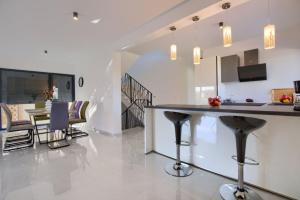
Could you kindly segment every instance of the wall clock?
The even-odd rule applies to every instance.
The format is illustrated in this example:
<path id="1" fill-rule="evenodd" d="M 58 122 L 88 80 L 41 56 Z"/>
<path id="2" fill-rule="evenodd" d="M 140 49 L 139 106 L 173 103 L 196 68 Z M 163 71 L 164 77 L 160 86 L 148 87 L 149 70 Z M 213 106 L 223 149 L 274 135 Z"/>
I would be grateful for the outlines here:
<path id="1" fill-rule="evenodd" d="M 83 77 L 80 77 L 78 81 L 78 83 L 79 87 L 83 87 L 84 83 L 84 81 Z"/>

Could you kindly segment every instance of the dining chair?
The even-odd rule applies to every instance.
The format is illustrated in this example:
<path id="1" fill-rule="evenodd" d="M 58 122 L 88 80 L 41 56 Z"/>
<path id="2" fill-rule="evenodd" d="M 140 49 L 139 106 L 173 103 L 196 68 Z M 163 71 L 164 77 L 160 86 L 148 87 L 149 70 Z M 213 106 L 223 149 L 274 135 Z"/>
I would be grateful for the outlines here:
<path id="1" fill-rule="evenodd" d="M 88 136 L 88 133 L 85 132 L 81 130 L 74 128 L 73 129 L 73 125 L 78 124 L 85 123 L 87 122 L 86 115 L 86 111 L 89 104 L 89 101 L 84 101 L 82 105 L 81 104 L 80 113 L 78 115 L 74 115 L 78 117 L 70 118 L 69 121 L 70 127 L 70 131 L 72 138 Z"/>
<path id="2" fill-rule="evenodd" d="M 6 120 L 7 122 L 6 127 L 6 131 L 7 133 L 16 132 L 17 134 L 13 136 L 9 136 L 5 138 L 4 146 L 3 151 L 10 151 L 23 148 L 32 147 L 34 144 L 34 127 L 31 122 L 30 120 L 23 120 L 13 121 L 12 118 L 12 114 L 8 106 L 4 103 L 0 103 L 0 106 L 3 110 L 6 116 Z M 28 132 L 24 134 L 24 131 Z"/>
<path id="3" fill-rule="evenodd" d="M 69 109 L 69 118 L 74 118 L 75 116 L 75 108 L 77 101 L 73 101 L 70 106 Z"/>
<path id="4" fill-rule="evenodd" d="M 69 122 L 68 103 L 66 102 L 53 102 L 52 104 L 50 118 L 50 132 L 47 133 L 47 139 L 48 147 L 51 149 L 55 149 L 65 147 L 70 145 L 67 140 L 68 131 L 69 127 Z M 54 139 L 56 135 L 56 131 L 60 131 L 59 135 L 60 139 L 49 140 L 48 134 L 51 133 Z"/>
<path id="5" fill-rule="evenodd" d="M 47 142 L 42 142 L 40 138 L 41 133 L 42 134 L 46 134 L 49 130 L 48 129 L 50 117 L 46 114 L 40 114 L 42 115 L 37 115 L 33 116 L 34 125 L 35 125 L 36 134 L 38 137 L 39 142 L 40 144 L 44 144 Z M 43 101 L 37 101 L 39 102 L 35 102 L 35 109 L 44 109 L 45 107 L 45 102 Z M 43 132 L 42 131 L 42 130 L 47 130 Z"/>

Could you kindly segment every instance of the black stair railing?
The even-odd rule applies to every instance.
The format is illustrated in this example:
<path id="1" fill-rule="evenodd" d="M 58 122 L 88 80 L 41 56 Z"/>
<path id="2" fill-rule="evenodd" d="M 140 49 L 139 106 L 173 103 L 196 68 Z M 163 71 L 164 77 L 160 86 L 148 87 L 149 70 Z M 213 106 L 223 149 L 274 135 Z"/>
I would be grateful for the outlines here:
<path id="1" fill-rule="evenodd" d="M 127 73 L 122 77 L 122 91 L 130 100 L 132 104 L 136 99 L 146 99 L 149 104 L 152 105 L 152 100 L 153 96 L 151 92 L 147 89 L 140 83 Z"/>
<path id="2" fill-rule="evenodd" d="M 146 88 L 140 83 L 127 73 L 122 77 L 122 84 L 121 89 L 123 94 L 127 97 L 130 102 L 129 106 L 122 112 L 122 130 L 132 128 L 139 126 L 144 126 L 144 107 L 152 105 L 153 94 Z M 122 105 L 125 106 L 125 104 Z"/>

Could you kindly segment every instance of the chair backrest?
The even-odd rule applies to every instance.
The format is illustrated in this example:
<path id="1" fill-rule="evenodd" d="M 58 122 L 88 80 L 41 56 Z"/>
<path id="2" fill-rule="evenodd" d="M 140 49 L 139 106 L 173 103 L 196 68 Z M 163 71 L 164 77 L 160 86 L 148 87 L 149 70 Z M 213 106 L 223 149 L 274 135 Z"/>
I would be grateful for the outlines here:
<path id="1" fill-rule="evenodd" d="M 75 106 L 77 101 L 73 101 L 70 106 L 69 110 L 71 111 L 75 110 Z"/>
<path id="2" fill-rule="evenodd" d="M 82 101 L 77 101 L 75 105 L 75 110 L 74 117 L 76 118 L 80 118 L 80 110 L 82 103 Z"/>
<path id="3" fill-rule="evenodd" d="M 35 102 L 35 109 L 38 109 L 45 108 L 45 102 L 43 101 L 37 101 L 39 102 Z"/>
<path id="4" fill-rule="evenodd" d="M 86 111 L 89 104 L 89 101 L 85 101 L 82 105 L 81 107 L 80 114 L 80 118 L 86 120 Z"/>
<path id="5" fill-rule="evenodd" d="M 12 114 L 10 110 L 7 105 L 8 104 L 2 103 L 0 103 L 0 107 L 3 109 L 7 119 L 7 124 L 6 128 L 8 132 L 11 130 L 12 118 Z"/>
<path id="6" fill-rule="evenodd" d="M 75 118 L 75 112 L 74 114 L 75 108 L 75 104 L 76 106 L 77 101 L 73 101 L 70 106 L 69 109 L 70 112 L 69 115 L 70 118 Z"/>
<path id="7" fill-rule="evenodd" d="M 50 128 L 52 131 L 57 130 L 61 130 L 68 129 L 69 125 L 68 105 L 68 103 L 66 102 L 53 102 L 52 104 L 51 111 L 50 124 Z"/>

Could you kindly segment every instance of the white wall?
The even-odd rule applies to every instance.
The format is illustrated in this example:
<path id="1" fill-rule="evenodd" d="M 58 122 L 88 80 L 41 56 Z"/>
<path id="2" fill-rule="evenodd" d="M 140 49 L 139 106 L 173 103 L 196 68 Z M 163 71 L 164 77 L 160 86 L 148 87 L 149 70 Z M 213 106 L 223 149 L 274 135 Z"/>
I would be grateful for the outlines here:
<path id="1" fill-rule="evenodd" d="M 181 59 L 179 57 L 177 61 L 171 61 L 168 56 L 165 52 L 157 51 L 153 51 L 140 56 L 130 69 L 129 69 L 128 73 L 140 82 L 148 89 L 152 92 L 155 98 L 153 100 L 154 104 L 168 104 L 187 103 L 188 99 L 188 70 L 191 68 Z"/>
<path id="2" fill-rule="evenodd" d="M 206 105 L 208 104 L 208 98 L 211 97 L 215 97 L 217 94 L 217 66 L 216 62 L 217 62 L 216 58 L 218 57 L 214 56 L 212 57 L 208 57 L 204 59 L 202 59 L 199 65 L 195 65 L 194 68 L 194 76 L 193 95 L 189 97 L 190 99 L 189 101 L 191 104 Z"/>
<path id="3" fill-rule="evenodd" d="M 139 57 L 139 55 L 137 55 L 137 54 L 125 51 L 124 50 L 121 54 L 121 72 L 122 76 L 127 72 L 128 72 L 131 67 L 132 67 Z"/>
<path id="4" fill-rule="evenodd" d="M 218 47 L 205 50 L 205 57 L 216 56 L 225 56 L 235 54 L 239 54 L 242 66 L 244 63 L 244 59 L 243 52 L 250 49 L 259 48 L 259 63 L 267 63 L 267 80 L 265 81 L 245 82 L 219 83 L 219 94 L 223 99 L 228 98 L 238 101 L 245 101 L 246 98 L 251 98 L 258 102 L 271 102 L 271 89 L 276 88 L 293 88 L 293 81 L 300 80 L 300 43 L 298 37 L 300 33 L 300 29 L 295 29 L 282 32 L 278 31 L 277 38 L 277 45 L 275 49 L 269 50 L 264 50 L 262 37 L 253 38 L 245 41 L 233 42 L 233 46 L 229 48 Z"/>

